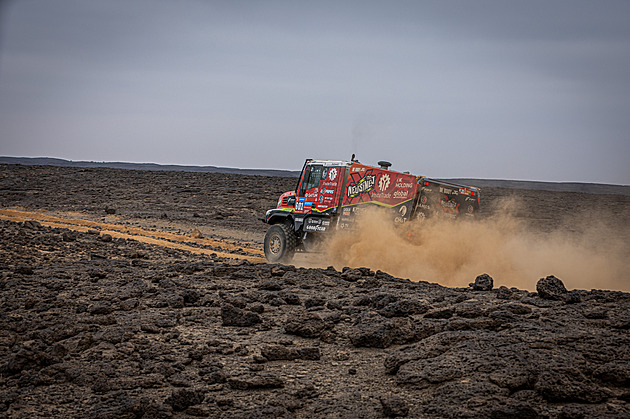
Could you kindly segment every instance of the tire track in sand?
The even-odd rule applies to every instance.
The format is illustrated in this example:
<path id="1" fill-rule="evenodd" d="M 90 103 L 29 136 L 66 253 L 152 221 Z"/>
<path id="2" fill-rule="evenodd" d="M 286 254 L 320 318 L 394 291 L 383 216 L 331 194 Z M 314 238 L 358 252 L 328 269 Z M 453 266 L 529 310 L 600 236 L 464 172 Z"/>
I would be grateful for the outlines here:
<path id="1" fill-rule="evenodd" d="M 120 224 L 93 221 L 80 218 L 67 218 L 45 214 L 41 212 L 25 211 L 13 209 L 0 209 L 0 219 L 17 222 L 36 221 L 45 226 L 56 228 L 64 228 L 76 231 L 85 232 L 92 229 L 98 229 L 101 234 L 108 234 L 115 238 L 130 239 L 149 244 L 175 249 L 185 250 L 195 254 L 214 254 L 218 257 L 233 259 L 243 259 L 252 262 L 265 262 L 262 250 L 256 247 L 250 247 L 246 245 L 237 246 L 218 240 L 206 238 L 195 238 L 185 235 L 162 231 L 149 230 L 139 227 L 131 227 Z M 196 244 L 206 246 L 219 247 L 223 250 L 216 250 L 196 247 L 185 243 Z M 236 253 L 240 249 L 251 254 L 260 256 L 241 255 Z"/>

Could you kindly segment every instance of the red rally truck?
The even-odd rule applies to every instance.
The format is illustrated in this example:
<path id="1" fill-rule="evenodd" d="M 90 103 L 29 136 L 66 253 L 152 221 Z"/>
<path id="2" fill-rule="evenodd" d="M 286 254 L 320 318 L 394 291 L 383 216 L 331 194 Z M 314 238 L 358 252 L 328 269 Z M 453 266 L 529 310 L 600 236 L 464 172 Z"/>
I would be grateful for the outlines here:
<path id="1" fill-rule="evenodd" d="M 377 206 L 387 208 L 393 223 L 400 224 L 413 219 L 444 215 L 455 218 L 460 216 L 473 217 L 479 209 L 480 190 L 474 187 L 452 184 L 420 176 L 390 170 L 391 163 L 384 161 L 378 162 L 379 167 L 365 165 L 353 159 L 349 161 L 319 160 L 307 159 L 305 163 L 295 190 L 282 194 L 275 209 L 268 210 L 263 221 L 270 225 L 264 240 L 265 257 L 270 262 L 289 262 L 297 251 L 312 251 L 327 233 L 336 229 L 350 228 L 358 214 L 369 206 Z"/>

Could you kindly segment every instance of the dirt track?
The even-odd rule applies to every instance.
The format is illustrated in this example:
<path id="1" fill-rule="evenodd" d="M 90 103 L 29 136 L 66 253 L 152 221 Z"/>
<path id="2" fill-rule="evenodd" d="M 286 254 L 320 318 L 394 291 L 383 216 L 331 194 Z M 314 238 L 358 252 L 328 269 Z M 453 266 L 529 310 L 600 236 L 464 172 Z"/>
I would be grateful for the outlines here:
<path id="1" fill-rule="evenodd" d="M 541 282 L 539 293 L 487 284 L 482 277 L 476 287 L 447 288 L 431 282 L 410 282 L 373 269 L 311 269 L 256 263 L 265 226 L 256 219 L 296 180 L 258 177 L 40 167 L 0 166 L 0 417 L 42 417 L 270 417 L 630 417 L 630 293 L 599 290 L 566 290 L 553 279 Z M 628 198 L 530 192 L 520 194 L 536 211 L 523 210 L 517 217 L 544 232 L 567 223 L 557 215 L 592 208 L 623 225 L 628 217 Z M 488 214 L 508 191 L 489 190 L 485 194 Z M 204 238 L 190 237 L 197 228 Z"/>
<path id="2" fill-rule="evenodd" d="M 74 231 L 87 232 L 92 231 L 102 235 L 108 235 L 115 238 L 133 240 L 154 245 L 188 251 L 195 254 L 204 254 L 233 259 L 241 259 L 256 262 L 265 262 L 264 255 L 260 247 L 253 244 L 249 246 L 238 246 L 225 241 L 203 238 L 199 232 L 199 237 L 195 237 L 167 232 L 127 226 L 113 223 L 92 221 L 81 218 L 60 217 L 37 212 L 14 210 L 0 210 L 0 219 L 17 222 L 36 221 L 48 227 L 69 229 Z"/>

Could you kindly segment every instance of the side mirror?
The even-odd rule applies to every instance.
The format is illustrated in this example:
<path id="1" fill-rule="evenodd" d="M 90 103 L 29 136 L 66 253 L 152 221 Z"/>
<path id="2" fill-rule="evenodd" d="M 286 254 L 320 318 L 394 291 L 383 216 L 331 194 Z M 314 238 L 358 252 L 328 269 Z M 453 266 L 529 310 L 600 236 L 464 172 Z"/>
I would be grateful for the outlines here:
<path id="1" fill-rule="evenodd" d="M 296 202 L 296 197 L 294 196 L 290 197 L 289 197 L 287 201 L 287 204 L 291 206 L 294 206 Z"/>

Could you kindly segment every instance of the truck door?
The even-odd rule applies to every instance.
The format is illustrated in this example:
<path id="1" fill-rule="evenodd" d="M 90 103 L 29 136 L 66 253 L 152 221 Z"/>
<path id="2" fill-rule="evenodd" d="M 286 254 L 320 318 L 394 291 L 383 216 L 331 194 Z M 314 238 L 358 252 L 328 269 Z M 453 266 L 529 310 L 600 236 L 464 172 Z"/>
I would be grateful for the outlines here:
<path id="1" fill-rule="evenodd" d="M 341 190 L 345 174 L 345 167 L 335 166 L 325 166 L 322 173 L 322 179 L 319 185 L 313 208 L 317 213 L 324 214 L 331 212 L 339 207 Z"/>
<path id="2" fill-rule="evenodd" d="M 345 167 L 335 166 L 326 166 L 319 164 L 313 164 L 306 167 L 298 190 L 296 206 L 296 213 L 311 214 L 325 214 L 337 208 L 339 204 L 341 189 L 345 173 Z"/>
<path id="3" fill-rule="evenodd" d="M 295 209 L 295 213 L 310 214 L 316 198 L 317 198 L 319 188 L 319 184 L 322 179 L 322 173 L 325 166 L 318 164 L 312 164 L 305 167 L 300 185 L 298 191 Z"/>

